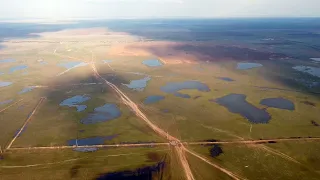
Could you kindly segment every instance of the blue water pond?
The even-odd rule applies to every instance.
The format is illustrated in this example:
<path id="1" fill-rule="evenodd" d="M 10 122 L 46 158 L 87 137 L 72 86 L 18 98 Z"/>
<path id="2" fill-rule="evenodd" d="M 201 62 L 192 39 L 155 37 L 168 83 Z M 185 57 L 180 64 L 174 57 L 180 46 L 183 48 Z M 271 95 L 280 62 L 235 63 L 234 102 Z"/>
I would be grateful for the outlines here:
<path id="1" fill-rule="evenodd" d="M 155 95 L 153 96 L 149 96 L 144 100 L 144 104 L 152 104 L 160 101 L 166 98 L 163 96 Z"/>
<path id="2" fill-rule="evenodd" d="M 11 67 L 9 71 L 11 73 L 13 73 L 17 71 L 23 70 L 28 68 L 28 66 L 26 65 L 20 65 L 12 67 Z"/>
<path id="3" fill-rule="evenodd" d="M 164 65 L 158 60 L 144 60 L 142 63 L 147 66 L 152 67 L 156 67 Z"/>
<path id="4" fill-rule="evenodd" d="M 1 82 L 0 80 L 0 87 L 4 87 L 9 86 L 13 84 L 12 82 Z"/>
<path id="5" fill-rule="evenodd" d="M 264 99 L 260 101 L 260 104 L 270 107 L 275 108 L 289 110 L 295 110 L 295 105 L 289 100 L 282 98 L 266 98 L 268 99 Z"/>
<path id="6" fill-rule="evenodd" d="M 0 63 L 7 63 L 16 62 L 16 60 L 12 59 L 2 59 L 1 61 L 0 59 Z"/>
<path id="7" fill-rule="evenodd" d="M 18 94 L 23 94 L 31 91 L 36 87 L 34 86 L 29 86 L 31 87 L 27 87 L 21 90 Z"/>
<path id="8" fill-rule="evenodd" d="M 69 98 L 60 103 L 60 107 L 61 106 L 76 107 L 78 112 L 85 110 L 88 107 L 85 105 L 78 105 L 89 100 L 90 99 L 91 99 L 90 97 L 83 95 L 76 95 L 76 96 Z"/>
<path id="9" fill-rule="evenodd" d="M 203 92 L 209 92 L 210 90 L 210 89 L 207 85 L 202 83 L 198 81 L 186 81 L 184 82 L 172 82 L 168 83 L 164 86 L 160 87 L 161 91 L 168 93 L 173 94 L 178 97 L 186 98 L 190 98 L 191 97 L 187 94 L 183 94 L 178 92 L 178 91 L 188 89 L 196 89 Z"/>
<path id="10" fill-rule="evenodd" d="M 143 91 L 146 86 L 147 86 L 147 82 L 152 79 L 149 77 L 145 77 L 145 78 L 137 80 L 134 80 L 130 81 L 130 84 L 122 84 L 124 85 L 131 89 L 138 91 Z"/>
<path id="11" fill-rule="evenodd" d="M 237 65 L 237 69 L 241 70 L 245 70 L 255 68 L 262 67 L 263 65 L 259 63 L 238 63 Z"/>
<path id="12" fill-rule="evenodd" d="M 229 95 L 219 98 L 215 100 L 209 100 L 215 102 L 227 108 L 230 112 L 239 114 L 243 116 L 245 118 L 252 123 L 268 123 L 271 118 L 271 116 L 264 110 L 262 110 L 254 106 L 246 101 L 246 96 L 242 94 L 229 94 Z"/>
<path id="13" fill-rule="evenodd" d="M 93 124 L 107 121 L 115 119 L 121 116 L 121 112 L 117 105 L 113 104 L 105 104 L 105 105 L 95 108 L 93 113 L 89 114 L 86 118 L 82 119 L 81 122 L 83 124 Z"/>

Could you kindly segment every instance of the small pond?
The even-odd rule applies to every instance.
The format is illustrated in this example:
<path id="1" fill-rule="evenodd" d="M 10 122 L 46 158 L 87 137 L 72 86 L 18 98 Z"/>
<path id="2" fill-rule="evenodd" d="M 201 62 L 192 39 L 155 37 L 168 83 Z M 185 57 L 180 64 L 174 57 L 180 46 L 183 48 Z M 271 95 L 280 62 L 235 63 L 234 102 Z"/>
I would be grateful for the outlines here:
<path id="1" fill-rule="evenodd" d="M 119 108 L 114 104 L 106 104 L 102 106 L 95 108 L 93 113 L 89 114 L 86 118 L 82 119 L 81 122 L 83 124 L 93 124 L 107 121 L 115 119 L 121 116 L 121 113 Z"/>
<path id="2" fill-rule="evenodd" d="M 223 97 L 213 100 L 209 100 L 215 102 L 227 108 L 230 112 L 239 114 L 243 116 L 245 118 L 252 123 L 268 123 L 271 118 L 271 116 L 264 110 L 262 110 L 254 106 L 246 101 L 246 96 L 242 94 L 230 94 Z"/>
<path id="3" fill-rule="evenodd" d="M 0 102 L 0 106 L 3 105 L 8 104 L 14 101 L 12 100 L 14 99 L 10 99 L 8 100 L 2 101 Z"/>
<path id="4" fill-rule="evenodd" d="M 144 60 L 142 63 L 147 66 L 152 67 L 156 67 L 164 65 L 158 60 Z"/>
<path id="5" fill-rule="evenodd" d="M 320 77 L 320 68 L 308 66 L 296 66 L 292 68 L 294 69 L 301 72 L 307 73 L 313 76 Z"/>
<path id="6" fill-rule="evenodd" d="M 1 61 L 0 59 L 0 63 L 7 63 L 16 62 L 16 60 L 12 59 L 2 59 Z"/>
<path id="7" fill-rule="evenodd" d="M 268 99 L 264 99 L 260 101 L 260 104 L 263 105 L 274 108 L 289 110 L 295 110 L 295 105 L 289 100 L 282 98 L 266 98 Z"/>
<path id="8" fill-rule="evenodd" d="M 13 73 L 17 71 L 23 70 L 28 68 L 28 66 L 26 65 L 20 65 L 12 67 L 11 67 L 9 71 L 11 73 Z"/>
<path id="9" fill-rule="evenodd" d="M 4 87 L 9 86 L 13 84 L 12 82 L 1 82 L 0 80 L 0 87 Z"/>
<path id="10" fill-rule="evenodd" d="M 179 93 L 178 91 L 183 90 L 194 89 L 198 89 L 196 90 L 204 92 L 208 92 L 210 91 L 209 87 L 205 84 L 202 83 L 198 81 L 186 81 L 184 82 L 170 82 L 160 88 L 161 90 L 162 91 L 168 93 L 173 94 L 178 97 L 186 98 L 190 98 L 190 95 L 186 94 Z"/>
<path id="11" fill-rule="evenodd" d="M 235 81 L 234 80 L 228 77 L 217 77 L 218 79 L 229 82 Z"/>
<path id="12" fill-rule="evenodd" d="M 262 67 L 263 65 L 259 63 L 237 63 L 237 69 L 241 70 L 245 70 L 255 68 Z"/>
<path id="13" fill-rule="evenodd" d="M 134 80 L 130 81 L 130 84 L 122 84 L 133 90 L 139 91 L 143 91 L 146 86 L 147 86 L 147 82 L 151 80 L 151 78 L 149 77 L 145 77 L 145 78 L 137 80 Z"/>
<path id="14" fill-rule="evenodd" d="M 18 94 L 23 94 L 31 91 L 35 88 L 37 87 L 33 86 L 29 86 L 31 87 L 27 87 L 21 90 Z"/>
<path id="15" fill-rule="evenodd" d="M 61 106 L 76 107 L 78 112 L 80 112 L 86 109 L 88 107 L 85 105 L 78 105 L 80 104 L 87 101 L 91 99 L 90 97 L 83 95 L 76 95 L 76 96 L 69 98 L 60 103 L 60 107 Z"/>
<path id="16" fill-rule="evenodd" d="M 104 144 L 105 141 L 110 140 L 111 140 L 117 136 L 114 135 L 112 136 L 100 136 L 87 138 L 79 139 L 72 139 L 67 142 L 68 145 L 71 146 L 78 145 L 78 146 L 95 145 L 100 145 Z"/>
<path id="17" fill-rule="evenodd" d="M 166 98 L 163 96 L 155 95 L 153 96 L 149 96 L 144 100 L 144 104 L 151 104 L 156 103 Z"/>

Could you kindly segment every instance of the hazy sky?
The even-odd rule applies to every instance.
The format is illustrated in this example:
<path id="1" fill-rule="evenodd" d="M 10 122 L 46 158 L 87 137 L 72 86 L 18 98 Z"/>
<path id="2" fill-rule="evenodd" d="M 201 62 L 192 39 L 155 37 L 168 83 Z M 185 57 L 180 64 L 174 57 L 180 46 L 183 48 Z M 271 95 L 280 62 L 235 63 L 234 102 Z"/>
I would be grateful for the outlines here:
<path id="1" fill-rule="evenodd" d="M 52 19 L 75 18 L 142 18 L 165 17 L 297 17 L 304 16 L 320 17 L 320 0 L 0 0 L 0 19 L 13 18 L 48 18 Z"/>

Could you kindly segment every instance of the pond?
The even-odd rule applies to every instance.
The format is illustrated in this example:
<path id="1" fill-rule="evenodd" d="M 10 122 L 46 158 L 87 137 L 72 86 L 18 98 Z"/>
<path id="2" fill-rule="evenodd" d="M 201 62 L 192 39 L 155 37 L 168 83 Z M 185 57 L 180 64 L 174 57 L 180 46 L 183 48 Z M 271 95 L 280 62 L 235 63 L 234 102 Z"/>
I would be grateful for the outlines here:
<path id="1" fill-rule="evenodd" d="M 9 71 L 11 73 L 15 73 L 13 72 L 18 71 L 23 70 L 28 68 L 28 66 L 26 65 L 19 65 L 17 66 L 11 67 Z"/>
<path id="2" fill-rule="evenodd" d="M 142 63 L 147 66 L 152 67 L 156 67 L 164 65 L 158 60 L 144 60 Z"/>
<path id="3" fill-rule="evenodd" d="M 133 90 L 138 91 L 143 91 L 146 86 L 147 86 L 147 82 L 152 79 L 149 77 L 145 77 L 145 78 L 137 80 L 134 80 L 130 81 L 130 84 L 122 84 Z"/>
<path id="4" fill-rule="evenodd" d="M 301 72 L 307 73 L 313 76 L 320 77 L 320 68 L 308 66 L 296 66 L 292 68 L 294 69 Z"/>
<path id="5" fill-rule="evenodd" d="M 16 62 L 16 60 L 12 59 L 2 59 L 1 61 L 0 59 L 0 63 L 9 63 Z"/>
<path id="6" fill-rule="evenodd" d="M 198 81 L 186 81 L 184 82 L 170 82 L 160 88 L 161 90 L 162 91 L 168 93 L 173 94 L 178 97 L 186 98 L 190 98 L 190 95 L 186 94 L 179 93 L 178 91 L 183 90 L 195 89 L 199 91 L 205 92 L 209 92 L 210 90 L 210 88 L 205 84 Z"/>
<path id="7" fill-rule="evenodd" d="M 93 113 L 89 114 L 86 118 L 82 119 L 81 122 L 83 124 L 92 124 L 99 123 L 115 119 L 121 116 L 121 113 L 119 108 L 114 104 L 105 104 L 105 105 L 95 108 Z"/>
<path id="8" fill-rule="evenodd" d="M 144 104 L 152 104 L 160 101 L 166 98 L 164 96 L 154 95 L 153 96 L 149 96 L 144 100 Z"/>
<path id="9" fill-rule="evenodd" d="M 0 101 L 0 106 L 3 105 L 8 104 L 14 101 L 12 100 L 14 99 L 8 99 L 10 100 L 5 100 L 1 102 Z"/>
<path id="10" fill-rule="evenodd" d="M 88 107 L 85 105 L 78 105 L 80 104 L 87 101 L 91 99 L 90 97 L 83 95 L 76 95 L 76 96 L 69 98 L 60 103 L 60 107 L 61 106 L 76 107 L 78 112 L 80 112 L 86 109 Z"/>
<path id="11" fill-rule="evenodd" d="M 104 144 L 105 141 L 110 140 L 111 140 L 117 136 L 114 135 L 112 136 L 100 136 L 87 138 L 79 139 L 72 139 L 67 142 L 68 145 L 71 146 L 77 145 L 80 146 L 98 145 L 100 145 Z"/>
<path id="12" fill-rule="evenodd" d="M 263 105 L 274 108 L 289 110 L 295 110 L 295 105 L 289 100 L 282 98 L 266 98 L 268 99 L 264 99 L 260 101 L 260 104 Z"/>
<path id="13" fill-rule="evenodd" d="M 31 87 L 27 87 L 21 90 L 18 94 L 23 94 L 31 91 L 35 88 L 37 87 L 33 86 L 29 86 Z"/>
<path id="14" fill-rule="evenodd" d="M 255 68 L 262 67 L 263 65 L 259 63 L 237 63 L 237 69 L 241 70 L 245 70 Z"/>
<path id="15" fill-rule="evenodd" d="M 235 81 L 234 80 L 228 77 L 217 77 L 218 79 L 229 82 Z"/>
<path id="16" fill-rule="evenodd" d="M 314 61 L 320 62 L 320 58 L 309 58 Z"/>
<path id="17" fill-rule="evenodd" d="M 4 82 L 0 81 L 0 87 L 4 87 L 9 86 L 13 84 L 12 82 Z"/>
<path id="18" fill-rule="evenodd" d="M 268 123 L 271 118 L 271 116 L 264 110 L 262 110 L 254 106 L 246 101 L 246 96 L 242 94 L 230 94 L 223 97 L 213 100 L 209 100 L 215 102 L 227 108 L 230 112 L 239 114 L 248 120 L 249 122 L 254 123 Z"/>

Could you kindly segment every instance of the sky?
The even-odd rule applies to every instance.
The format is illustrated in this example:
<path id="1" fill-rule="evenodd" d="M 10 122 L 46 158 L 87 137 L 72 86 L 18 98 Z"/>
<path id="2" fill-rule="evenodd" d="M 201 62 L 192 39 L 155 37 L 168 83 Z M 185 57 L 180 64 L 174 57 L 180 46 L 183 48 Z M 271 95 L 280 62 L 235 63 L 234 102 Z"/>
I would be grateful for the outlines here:
<path id="1" fill-rule="evenodd" d="M 177 17 L 200 18 L 217 18 L 240 17 L 320 17 L 320 0 L 0 0 L 0 19 L 26 19 L 39 18 L 44 19 L 89 18 L 114 19 L 117 18 L 173 18 Z"/>

